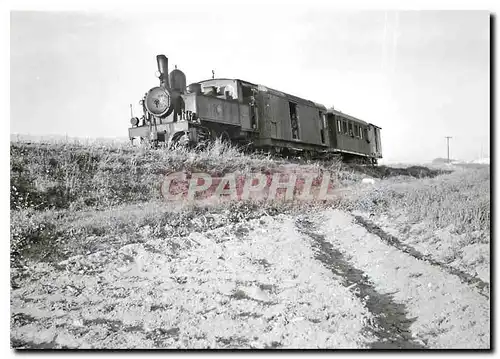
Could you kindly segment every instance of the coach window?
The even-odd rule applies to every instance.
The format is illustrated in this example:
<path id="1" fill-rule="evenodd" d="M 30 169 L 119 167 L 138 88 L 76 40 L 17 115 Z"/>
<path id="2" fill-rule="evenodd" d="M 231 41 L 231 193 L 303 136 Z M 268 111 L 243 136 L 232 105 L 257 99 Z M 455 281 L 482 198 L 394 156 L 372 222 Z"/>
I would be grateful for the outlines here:
<path id="1" fill-rule="evenodd" d="M 359 135 L 360 139 L 363 139 L 363 128 L 361 125 L 359 128 Z"/>
<path id="2" fill-rule="evenodd" d="M 359 137 L 359 127 L 356 123 L 354 126 L 354 135 L 355 137 Z"/>
<path id="3" fill-rule="evenodd" d="M 342 131 L 341 120 L 339 119 L 337 119 L 337 125 L 338 133 L 342 133 Z"/>
<path id="4" fill-rule="evenodd" d="M 347 135 L 348 134 L 347 125 L 347 124 L 345 120 L 342 120 L 343 133 Z"/>
<path id="5" fill-rule="evenodd" d="M 297 106 L 294 102 L 289 102 L 289 109 L 291 125 L 292 135 L 292 139 L 299 139 L 299 126 L 298 121 L 299 121 L 297 113 Z"/>
<path id="6" fill-rule="evenodd" d="M 364 131 L 364 134 L 365 140 L 369 142 L 368 133 L 367 128 L 364 128 L 363 133 Z"/>
<path id="7" fill-rule="evenodd" d="M 349 127 L 348 125 L 349 132 L 349 136 L 353 136 L 354 135 L 353 132 L 353 126 L 352 122 L 349 121 Z"/>

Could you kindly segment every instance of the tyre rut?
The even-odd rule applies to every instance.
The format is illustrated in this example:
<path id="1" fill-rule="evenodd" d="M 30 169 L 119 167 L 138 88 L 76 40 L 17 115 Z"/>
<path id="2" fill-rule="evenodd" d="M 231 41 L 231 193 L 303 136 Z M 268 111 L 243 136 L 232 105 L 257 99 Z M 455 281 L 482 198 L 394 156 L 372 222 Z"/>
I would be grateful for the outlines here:
<path id="1" fill-rule="evenodd" d="M 412 337 L 410 329 L 410 325 L 415 321 L 415 318 L 408 318 L 405 305 L 394 301 L 391 294 L 385 294 L 379 293 L 368 279 L 364 272 L 356 268 L 348 262 L 342 253 L 326 240 L 325 236 L 317 232 L 314 227 L 314 223 L 306 219 L 297 219 L 296 226 L 300 233 L 310 238 L 312 246 L 315 251 L 315 258 L 322 262 L 334 274 L 343 278 L 343 285 L 350 288 L 357 287 L 353 292 L 354 295 L 364 302 L 367 309 L 373 314 L 374 318 L 373 323 L 365 329 L 379 339 L 371 344 L 371 348 L 376 349 L 423 349 L 426 347 L 415 341 Z"/>
<path id="2" fill-rule="evenodd" d="M 369 220 L 357 215 L 354 216 L 356 223 L 364 227 L 368 232 L 376 235 L 386 243 L 411 256 L 417 259 L 422 260 L 448 273 L 459 277 L 461 281 L 478 289 L 479 294 L 489 299 L 489 284 L 476 277 L 473 276 L 461 270 L 445 264 L 434 259 L 430 255 L 426 255 L 420 252 L 411 246 L 401 241 L 397 238 L 386 232 L 378 226 Z"/>

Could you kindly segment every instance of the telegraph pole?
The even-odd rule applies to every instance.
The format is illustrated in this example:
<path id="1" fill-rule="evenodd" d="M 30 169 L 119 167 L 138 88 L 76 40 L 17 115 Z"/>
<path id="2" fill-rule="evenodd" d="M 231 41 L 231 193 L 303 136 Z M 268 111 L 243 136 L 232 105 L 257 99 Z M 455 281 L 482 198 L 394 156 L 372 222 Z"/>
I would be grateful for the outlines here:
<path id="1" fill-rule="evenodd" d="M 447 158 L 449 164 L 450 162 L 449 147 L 449 140 L 453 137 L 449 136 L 445 136 L 445 137 L 447 140 Z"/>

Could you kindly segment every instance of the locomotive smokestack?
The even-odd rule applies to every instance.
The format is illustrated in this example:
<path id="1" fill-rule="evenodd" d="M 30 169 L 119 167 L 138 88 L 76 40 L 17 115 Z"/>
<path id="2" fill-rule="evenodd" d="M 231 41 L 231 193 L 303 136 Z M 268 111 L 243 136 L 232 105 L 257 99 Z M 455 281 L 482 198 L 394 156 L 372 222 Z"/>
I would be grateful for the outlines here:
<path id="1" fill-rule="evenodd" d="M 160 85 L 163 87 L 169 87 L 169 83 L 168 74 L 169 76 L 168 67 L 168 58 L 164 55 L 157 55 L 157 60 L 158 70 L 160 74 L 159 78 L 160 80 Z"/>

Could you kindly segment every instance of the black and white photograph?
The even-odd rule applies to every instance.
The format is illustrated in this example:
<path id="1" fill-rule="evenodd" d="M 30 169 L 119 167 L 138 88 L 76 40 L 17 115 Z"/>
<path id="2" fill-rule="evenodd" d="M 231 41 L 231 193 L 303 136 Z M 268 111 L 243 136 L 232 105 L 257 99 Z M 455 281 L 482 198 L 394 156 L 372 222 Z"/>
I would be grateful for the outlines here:
<path id="1" fill-rule="evenodd" d="M 10 219 L 9 262 L 10 349 L 16 353 L 32 350 L 185 350 L 278 351 L 297 349 L 368 351 L 492 350 L 491 156 L 491 129 L 494 119 L 492 92 L 494 13 L 487 9 L 348 9 L 302 3 L 270 2 L 155 2 L 147 0 L 130 10 L 125 7 L 79 8 L 11 8 L 9 12 Z"/>

